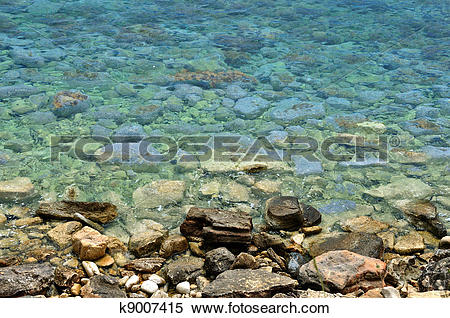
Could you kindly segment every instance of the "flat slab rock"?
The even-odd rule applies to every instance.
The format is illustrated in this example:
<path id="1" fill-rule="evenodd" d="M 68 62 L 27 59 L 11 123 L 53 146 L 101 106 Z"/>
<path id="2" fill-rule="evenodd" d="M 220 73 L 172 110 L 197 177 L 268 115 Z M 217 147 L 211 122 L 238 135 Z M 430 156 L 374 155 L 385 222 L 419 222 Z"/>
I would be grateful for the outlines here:
<path id="1" fill-rule="evenodd" d="M 180 232 L 187 237 L 197 237 L 205 239 L 208 243 L 215 244 L 250 244 L 251 240 L 252 222 L 251 216 L 247 213 L 238 211 L 228 211 L 217 209 L 198 208 L 194 207 L 188 211 L 185 221 L 180 226 Z"/>
<path id="2" fill-rule="evenodd" d="M 42 217 L 60 219 L 77 220 L 75 213 L 78 213 L 90 220 L 104 224 L 111 221 L 116 218 L 118 214 L 116 206 L 110 203 L 104 202 L 87 202 L 65 201 L 59 201 L 61 202 L 41 203 L 36 213 Z"/>
<path id="3" fill-rule="evenodd" d="M 40 264 L 29 264 L 0 268 L 0 297 L 15 297 L 27 295 L 35 295 L 43 292 L 53 283 L 54 277 L 54 268 L 48 263 L 44 263 Z"/>
<path id="4" fill-rule="evenodd" d="M 248 269 L 237 269 L 226 271 L 218 275 L 216 279 L 209 284 L 203 289 L 202 294 L 205 297 L 270 297 L 277 293 L 283 293 L 292 291 L 297 286 L 298 282 L 288 277 L 269 272 L 259 269 L 254 270 Z"/>

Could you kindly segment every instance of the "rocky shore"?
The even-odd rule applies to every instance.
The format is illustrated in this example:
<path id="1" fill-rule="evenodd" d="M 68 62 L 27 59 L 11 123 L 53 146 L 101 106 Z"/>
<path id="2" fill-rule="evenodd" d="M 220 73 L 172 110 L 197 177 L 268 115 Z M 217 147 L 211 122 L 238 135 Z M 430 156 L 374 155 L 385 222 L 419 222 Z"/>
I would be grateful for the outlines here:
<path id="1" fill-rule="evenodd" d="M 440 240 L 431 233 L 422 230 L 403 233 L 395 227 L 366 215 L 343 220 L 335 231 L 324 233 L 320 225 L 322 216 L 318 210 L 292 196 L 275 196 L 266 201 L 264 223 L 254 226 L 251 216 L 247 212 L 195 207 L 190 207 L 180 227 L 169 230 L 162 225 L 149 219 L 142 220 L 139 228 L 124 242 L 114 236 L 103 233 L 103 226 L 120 216 L 115 205 L 108 203 L 66 201 L 41 204 L 35 211 L 25 211 L 25 207 L 12 207 L 0 220 L 1 225 L 20 230 L 22 234 L 20 247 L 25 253 L 0 257 L 0 297 L 50 297 L 117 298 L 254 297 L 359 297 L 379 298 L 450 297 L 450 280 L 447 273 L 450 263 L 450 237 L 441 235 Z M 0 247 L 5 249 L 12 240 L 0 239 Z M 39 245 L 43 241 L 49 242 L 45 246 Z"/>

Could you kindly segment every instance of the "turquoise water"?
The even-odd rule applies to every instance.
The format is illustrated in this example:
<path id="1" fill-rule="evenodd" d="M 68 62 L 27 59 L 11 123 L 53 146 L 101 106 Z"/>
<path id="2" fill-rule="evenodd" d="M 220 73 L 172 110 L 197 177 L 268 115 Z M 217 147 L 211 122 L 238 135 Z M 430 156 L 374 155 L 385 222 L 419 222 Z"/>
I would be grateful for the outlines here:
<path id="1" fill-rule="evenodd" d="M 252 214 L 256 223 L 260 223 L 265 200 L 275 195 L 294 195 L 324 212 L 324 229 L 333 229 L 335 222 L 355 215 L 368 215 L 405 229 L 410 227 L 391 198 L 371 196 L 370 191 L 391 183 L 397 192 L 394 201 L 412 198 L 407 192 L 411 179 L 417 179 L 432 189 L 416 199 L 432 201 L 446 227 L 450 226 L 449 129 L 450 125 L 449 56 L 449 1 L 384 1 L 380 0 L 300 1 L 98 1 L 0 0 L 0 181 L 26 176 L 33 184 L 37 195 L 27 201 L 2 202 L 1 211 L 5 215 L 13 205 L 20 204 L 35 208 L 41 200 L 55 201 L 65 198 L 92 201 L 109 201 L 119 205 L 120 217 L 107 230 L 125 241 L 141 220 L 151 218 L 173 229 L 183 220 L 187 207 L 193 205 L 245 210 Z M 180 163 L 181 152 L 166 163 L 149 163 L 132 152 L 130 163 L 117 160 L 110 162 L 88 161 L 75 155 L 73 140 L 66 141 L 57 136 L 164 136 L 175 139 L 187 135 L 225 135 L 242 135 L 239 143 L 244 151 L 256 136 L 264 136 L 275 144 L 281 144 L 287 135 L 312 137 L 321 145 L 326 138 L 342 134 L 363 136 L 372 145 L 381 134 L 388 137 L 388 162 L 379 162 L 369 155 L 363 163 L 340 163 L 326 158 L 318 151 L 314 153 L 320 161 L 312 163 L 299 158 L 289 161 L 268 163 L 260 172 L 245 173 L 247 163 L 217 161 Z M 157 180 L 177 180 L 185 182 L 175 189 L 158 188 L 154 194 L 159 200 L 140 201 L 138 189 Z M 68 90 L 81 93 L 88 103 L 82 107 L 61 106 L 55 97 Z M 58 160 L 52 160 L 51 146 L 62 145 L 73 149 L 61 153 Z M 102 149 L 100 144 L 91 142 L 85 148 L 92 153 Z M 348 153 L 349 145 L 333 147 L 336 153 Z M 164 145 L 154 145 L 154 152 L 165 152 Z M 71 100 L 63 93 L 63 103 Z"/>

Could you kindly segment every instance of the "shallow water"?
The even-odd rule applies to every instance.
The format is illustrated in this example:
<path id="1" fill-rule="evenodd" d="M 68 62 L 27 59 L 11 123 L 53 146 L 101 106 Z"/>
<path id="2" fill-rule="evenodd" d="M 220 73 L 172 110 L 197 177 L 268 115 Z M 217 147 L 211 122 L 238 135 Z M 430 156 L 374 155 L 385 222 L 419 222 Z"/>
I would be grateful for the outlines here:
<path id="1" fill-rule="evenodd" d="M 338 221 L 356 215 L 367 215 L 407 229 L 409 225 L 388 199 L 369 196 L 364 193 L 401 177 L 419 179 L 432 188 L 432 193 L 421 199 L 432 199 L 448 229 L 450 224 L 449 131 L 450 121 L 448 1 L 346 1 L 256 1 L 249 4 L 242 1 L 97 1 L 0 0 L 0 180 L 10 180 L 17 176 L 30 178 L 39 195 L 25 205 L 36 207 L 39 200 L 58 200 L 65 198 L 113 202 L 120 207 L 120 218 L 107 230 L 125 240 L 142 219 L 150 218 L 172 228 L 180 224 L 189 205 L 247 210 L 260 224 L 265 200 L 275 195 L 293 195 L 323 211 L 325 229 L 333 229 Z M 255 136 L 264 136 L 275 144 L 283 141 L 286 135 L 312 137 L 321 145 L 326 138 L 340 134 L 364 136 L 371 144 L 381 135 L 387 136 L 388 160 L 381 162 L 370 156 L 363 162 L 340 163 L 326 158 L 319 150 L 315 152 L 319 162 L 309 163 L 298 157 L 291 161 L 270 163 L 268 169 L 249 174 L 240 170 L 245 164 L 218 161 L 183 164 L 174 156 L 170 162 L 153 164 L 132 155 L 131 162 L 96 162 L 84 160 L 71 151 L 63 151 L 56 161 L 52 156 L 50 144 L 74 146 L 72 141 L 61 140 L 58 136 L 162 136 L 177 138 L 187 135 L 241 135 L 240 145 L 245 148 Z M 186 181 L 183 196 L 151 208 L 137 204 L 132 195 L 136 189 L 159 179 Z M 89 97 L 89 107 L 72 114 L 58 114 L 53 98 L 59 91 L 78 90 Z M 351 146 L 336 146 L 335 153 L 349 153 Z M 5 212 L 16 203 L 4 202 L 1 209 Z M 9 87 L 23 84 L 34 87 L 20 90 Z M 87 147 L 92 152 L 102 147 L 91 142 Z M 410 199 L 406 193 L 399 193 L 395 199 Z M 408 189 L 409 178 L 397 187 Z M 163 152 L 165 147 L 155 145 L 156 150 Z"/>

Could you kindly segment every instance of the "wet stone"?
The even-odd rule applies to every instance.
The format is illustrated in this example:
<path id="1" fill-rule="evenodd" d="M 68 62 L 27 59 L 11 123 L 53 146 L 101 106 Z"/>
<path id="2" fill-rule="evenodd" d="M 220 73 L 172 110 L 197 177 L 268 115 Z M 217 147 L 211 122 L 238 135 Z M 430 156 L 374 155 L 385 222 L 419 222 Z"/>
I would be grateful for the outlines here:
<path id="1" fill-rule="evenodd" d="M 172 204 L 176 204 L 182 201 L 184 197 L 184 194 L 186 187 L 185 181 L 158 180 L 137 189 L 133 194 L 133 199 L 136 207 L 141 208 L 156 208 L 160 206 L 166 206 Z"/>
<path id="2" fill-rule="evenodd" d="M 35 195 L 35 189 L 29 178 L 23 177 L 17 177 L 17 178 L 0 182 L 0 202 L 19 201 L 23 201 L 27 200 L 31 198 Z"/>
<path id="3" fill-rule="evenodd" d="M 130 237 L 128 245 L 129 251 L 139 257 L 149 256 L 151 253 L 159 251 L 162 243 L 167 236 L 167 231 L 163 230 L 149 229 L 148 230 L 134 234 Z"/>

